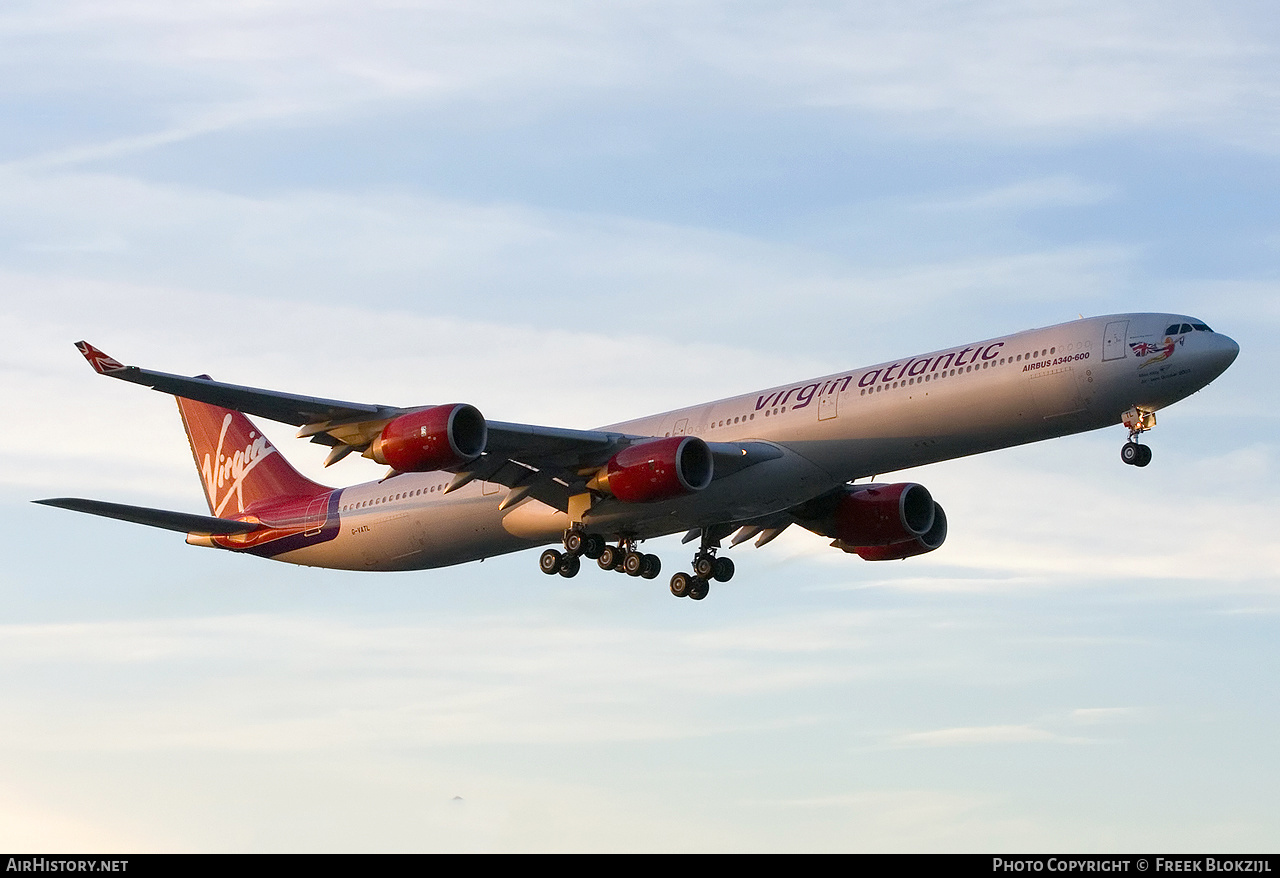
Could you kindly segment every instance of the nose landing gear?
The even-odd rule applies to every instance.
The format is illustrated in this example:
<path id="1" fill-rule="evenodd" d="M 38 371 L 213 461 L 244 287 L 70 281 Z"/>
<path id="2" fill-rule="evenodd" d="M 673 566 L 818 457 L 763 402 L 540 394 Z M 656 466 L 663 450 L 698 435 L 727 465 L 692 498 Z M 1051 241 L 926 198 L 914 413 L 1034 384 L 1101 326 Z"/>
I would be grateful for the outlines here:
<path id="1" fill-rule="evenodd" d="M 1121 460 L 1126 464 L 1141 467 L 1147 466 L 1152 458 L 1152 449 L 1148 446 L 1139 444 L 1135 439 L 1131 439 L 1121 448 Z"/>
<path id="2" fill-rule="evenodd" d="M 1140 467 L 1145 467 L 1151 462 L 1152 456 L 1151 447 L 1139 444 L 1138 440 L 1143 432 L 1154 428 L 1156 421 L 1154 412 L 1141 409 L 1135 406 L 1122 415 L 1122 423 L 1129 429 L 1129 438 L 1121 450 L 1121 459 L 1124 464 Z"/>

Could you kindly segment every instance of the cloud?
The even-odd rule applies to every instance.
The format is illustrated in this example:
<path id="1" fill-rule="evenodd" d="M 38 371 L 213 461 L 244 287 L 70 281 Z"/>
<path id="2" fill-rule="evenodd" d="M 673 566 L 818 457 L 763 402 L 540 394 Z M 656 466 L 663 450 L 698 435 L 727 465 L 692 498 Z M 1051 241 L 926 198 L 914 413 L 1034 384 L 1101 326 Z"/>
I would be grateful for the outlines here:
<path id="1" fill-rule="evenodd" d="M 927 117 L 928 127 L 960 134 L 992 129 L 1097 133 L 1124 128 L 1183 127 L 1207 131 L 1213 120 L 1232 122 L 1236 136 L 1252 135 L 1274 145 L 1274 128 L 1268 120 L 1250 120 L 1250 109 L 1277 98 L 1276 79 L 1268 69 L 1275 50 L 1250 29 L 1249 12 L 1223 13 L 1218 5 L 1183 2 L 1176 11 L 1143 3 L 1073 2 L 1033 8 L 1003 3 L 945 8 L 923 3 L 830 10 L 811 7 L 788 15 L 769 12 L 749 19 L 718 42 L 722 58 L 742 76 L 768 69 L 779 93 L 800 93 L 816 104 L 868 111 L 890 118 Z"/>
<path id="2" fill-rule="evenodd" d="M 1080 0 L 1032 8 L 998 1 L 941 8 L 936 3 L 838 4 L 616 3 L 603 6 L 574 0 L 538 4 L 421 2 L 185 4 L 179 8 L 147 0 L 108 5 L 67 0 L 10 9 L 0 20 L 0 41 L 9 65 L 29 75 L 9 78 L 9 93 L 45 89 L 55 96 L 70 89 L 150 95 L 163 120 L 123 116 L 127 134 L 48 150 L 45 161 L 83 161 L 226 130 L 328 122 L 381 108 L 447 108 L 454 118 L 501 126 L 569 107 L 615 102 L 619 94 L 690 105 L 750 107 L 828 107 L 917 131 L 969 136 L 1013 132 L 1105 136 L 1120 130 L 1193 131 L 1206 138 L 1275 148 L 1274 108 L 1280 94 L 1272 35 L 1252 9 L 1185 0 L 1173 6 Z"/>
<path id="3" fill-rule="evenodd" d="M 1071 177 L 1061 175 L 1011 183 L 951 198 L 922 202 L 919 209 L 923 211 L 1004 212 L 1026 211 L 1053 206 L 1078 206 L 1102 203 L 1113 197 L 1114 193 L 1109 187 L 1090 183 Z"/>
<path id="4" fill-rule="evenodd" d="M 760 727 L 759 718 L 743 719 L 742 700 L 840 683 L 851 671 L 830 666 L 806 644 L 794 639 L 788 662 L 740 648 L 727 650 L 724 637 L 647 630 L 531 623 L 488 617 L 442 626 L 368 618 L 355 622 L 272 615 L 167 620 L 2 626 L 0 664 L 25 671 L 25 681 L 8 686 L 2 696 L 4 737 L 13 747 L 61 751 L 210 748 L 237 751 L 298 751 L 425 744 L 638 741 L 684 739 Z M 67 681 L 65 675 L 74 668 L 94 670 L 78 684 Z M 64 678 L 55 694 L 44 689 L 42 679 Z M 726 632 L 730 642 L 742 643 L 747 634 Z M 834 640 L 824 652 L 851 648 Z M 660 700 L 668 706 L 659 712 L 649 708 Z M 145 679 L 143 694 L 128 694 Z M 165 669 L 183 669 L 178 680 Z M 811 722 L 790 716 L 784 723 Z"/>
<path id="5" fill-rule="evenodd" d="M 961 727 L 903 734 L 894 738 L 893 742 L 901 746 L 928 747 L 945 747 L 975 745 L 999 745 L 1033 743 L 1079 743 L 1079 739 L 1070 739 L 1031 725 L 995 725 L 991 726 Z"/>
<path id="6" fill-rule="evenodd" d="M 1144 715 L 1145 711 L 1140 708 L 1132 707 L 1111 707 L 1109 708 L 1079 708 L 1072 711 L 1070 716 L 1074 722 L 1085 725 L 1097 725 L 1133 722 L 1140 720 Z"/>

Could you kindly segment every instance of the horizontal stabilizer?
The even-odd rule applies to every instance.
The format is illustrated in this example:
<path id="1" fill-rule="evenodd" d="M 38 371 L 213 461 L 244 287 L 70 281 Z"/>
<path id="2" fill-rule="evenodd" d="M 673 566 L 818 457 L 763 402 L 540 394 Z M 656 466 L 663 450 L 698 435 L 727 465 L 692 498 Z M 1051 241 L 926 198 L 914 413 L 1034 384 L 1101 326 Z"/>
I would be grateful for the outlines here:
<path id="1" fill-rule="evenodd" d="M 78 498 L 54 498 L 32 501 L 39 504 L 72 510 L 180 532 L 219 535 L 246 534 L 258 529 L 261 525 L 253 523 L 185 513 Z"/>

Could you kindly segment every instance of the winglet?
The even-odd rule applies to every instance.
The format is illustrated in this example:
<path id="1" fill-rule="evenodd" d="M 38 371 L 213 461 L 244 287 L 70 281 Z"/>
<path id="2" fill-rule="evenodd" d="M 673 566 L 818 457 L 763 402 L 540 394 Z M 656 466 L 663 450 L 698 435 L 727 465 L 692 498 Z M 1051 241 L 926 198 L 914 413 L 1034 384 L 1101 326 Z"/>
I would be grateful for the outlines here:
<path id="1" fill-rule="evenodd" d="M 95 371 L 100 374 L 108 374 L 125 369 L 124 365 L 85 341 L 78 341 L 75 345 Z"/>

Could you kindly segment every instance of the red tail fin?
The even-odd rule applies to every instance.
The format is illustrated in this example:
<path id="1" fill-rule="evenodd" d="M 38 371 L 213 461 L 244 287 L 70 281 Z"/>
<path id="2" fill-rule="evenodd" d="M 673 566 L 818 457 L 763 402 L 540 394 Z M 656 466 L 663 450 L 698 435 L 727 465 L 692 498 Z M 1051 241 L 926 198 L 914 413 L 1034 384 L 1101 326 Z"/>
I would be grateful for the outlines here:
<path id="1" fill-rule="evenodd" d="M 311 497 L 331 490 L 304 477 L 292 467 L 253 423 L 242 413 L 217 406 L 178 397 L 177 402 L 211 511 L 215 516 L 227 518 L 243 512 L 262 502 Z"/>

